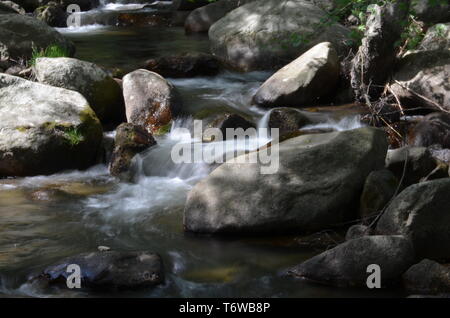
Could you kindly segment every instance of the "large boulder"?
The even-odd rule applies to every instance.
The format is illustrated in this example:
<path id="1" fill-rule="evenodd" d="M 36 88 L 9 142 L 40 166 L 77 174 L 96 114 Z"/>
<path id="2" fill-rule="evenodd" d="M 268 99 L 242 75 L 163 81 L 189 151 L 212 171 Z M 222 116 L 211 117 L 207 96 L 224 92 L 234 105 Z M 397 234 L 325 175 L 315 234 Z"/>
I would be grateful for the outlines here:
<path id="1" fill-rule="evenodd" d="M 399 69 L 394 75 L 391 87 L 404 106 L 415 107 L 419 106 L 423 107 L 427 107 L 434 110 L 450 110 L 450 50 L 435 50 L 431 51 L 421 51 L 412 53 L 405 56 L 400 62 Z"/>
<path id="2" fill-rule="evenodd" d="M 279 144 L 279 165 L 276 171 L 276 156 L 271 157 L 275 170 L 262 173 L 263 164 L 258 163 L 258 151 L 236 158 L 236 161 L 226 162 L 217 168 L 206 178 L 201 181 L 189 192 L 184 212 L 184 226 L 187 231 L 213 233 L 236 232 L 244 233 L 293 231 L 300 232 L 308 232 L 327 228 L 355 217 L 355 204 L 358 200 L 365 179 L 370 172 L 383 166 L 387 148 L 386 134 L 381 130 L 373 128 L 363 128 L 347 131 L 301 136 L 289 139 Z"/>
<path id="3" fill-rule="evenodd" d="M 6 59 L 10 58 L 16 60 L 20 60 L 21 58 L 28 59 L 32 56 L 33 48 L 40 50 L 45 49 L 50 46 L 55 45 L 65 50 L 68 55 L 73 55 L 75 51 L 73 43 L 69 41 L 58 32 L 43 22 L 28 16 L 16 14 L 2 14 L 0 21 L 0 59 Z"/>
<path id="4" fill-rule="evenodd" d="M 81 271 L 80 275 L 81 279 L 81 288 L 97 290 L 130 290 L 153 287 L 164 282 L 164 273 L 162 260 L 158 254 L 145 252 L 129 252 L 104 251 L 100 252 L 85 253 L 64 259 L 54 265 L 49 266 L 39 275 L 30 278 L 31 282 L 42 287 L 53 286 L 59 286 L 67 288 L 66 281 L 73 272 L 67 270 L 69 266 L 73 264 L 78 265 Z"/>
<path id="5" fill-rule="evenodd" d="M 445 24 L 438 24 L 433 26 L 428 29 L 423 39 L 420 44 L 419 49 L 422 50 L 450 50 L 450 23 Z"/>
<path id="6" fill-rule="evenodd" d="M 150 132 L 156 131 L 167 124 L 182 111 L 182 103 L 180 95 L 173 85 L 158 74 L 146 70 L 140 69 L 130 73 L 123 77 L 123 92 L 125 101 L 127 122 L 143 126 Z"/>
<path id="7" fill-rule="evenodd" d="M 410 186 L 404 190 L 393 200 L 377 223 L 376 229 L 377 233 L 389 235 L 400 234 L 410 237 L 413 243 L 417 255 L 422 258 L 441 259 L 450 259 L 450 202 L 448 198 L 450 191 L 450 178 L 442 179 L 424 182 Z"/>
<path id="8" fill-rule="evenodd" d="M 381 282 L 381 286 L 384 287 L 391 285 L 399 280 L 401 276 L 415 261 L 415 255 L 411 242 L 406 238 L 402 236 L 380 236 L 366 236 L 359 238 L 350 240 L 318 255 L 293 268 L 288 272 L 293 276 L 324 284 L 342 287 L 359 286 L 367 287 L 366 283 L 370 273 L 368 273 L 368 266 L 374 264 L 380 266 Z"/>
<path id="9" fill-rule="evenodd" d="M 124 121 L 125 117 L 125 110 L 122 90 L 117 82 L 105 71 L 96 65 L 92 63 L 72 58 L 38 58 L 35 63 L 34 72 L 38 81 L 50 85 L 76 91 L 82 94 L 86 98 L 98 117 L 102 123 L 119 123 Z"/>
<path id="10" fill-rule="evenodd" d="M 187 52 L 177 55 L 173 55 L 150 59 L 145 62 L 145 69 L 146 69 L 159 74 L 164 77 L 178 78 L 200 76 L 205 76 L 216 75 L 219 71 L 220 67 L 219 62 L 215 57 L 209 54 L 197 52 Z"/>
<path id="11" fill-rule="evenodd" d="M 64 169 L 82 169 L 94 164 L 102 137 L 102 128 L 99 121 L 83 96 L 76 92 L 69 90 L 50 86 L 25 80 L 21 78 L 0 73 L 0 138 L 0 176 L 22 176 L 54 173 Z"/>
<path id="12" fill-rule="evenodd" d="M 287 64 L 318 43 L 327 41 L 332 42 L 339 54 L 343 56 L 348 52 L 349 30 L 341 25 L 327 22 L 328 14 L 310 2 L 303 0 L 267 0 L 265 1 L 254 1 L 244 5 L 232 11 L 212 25 L 209 31 L 212 52 L 220 59 L 231 66 L 240 70 L 246 71 L 258 69 L 275 69 Z"/>
<path id="13" fill-rule="evenodd" d="M 220 1 L 213 2 L 205 6 L 196 9 L 191 12 L 188 16 L 185 21 L 184 28 L 187 33 L 208 32 L 209 28 L 217 21 L 223 17 L 229 12 L 239 7 L 240 6 L 255 0 L 218 0 Z"/>
<path id="14" fill-rule="evenodd" d="M 171 9 L 173 10 L 184 11 L 189 11 L 207 5 L 212 1 L 208 0 L 194 0 L 196 1 L 188 0 L 173 0 Z"/>
<path id="15" fill-rule="evenodd" d="M 123 123 L 117 127 L 113 150 L 109 168 L 111 175 L 116 176 L 124 180 L 128 180 L 130 177 L 129 170 L 135 155 L 147 149 L 152 146 L 156 145 L 156 142 L 152 135 L 146 130 L 140 126 L 128 123 Z"/>
<path id="16" fill-rule="evenodd" d="M 282 68 L 264 82 L 253 97 L 253 102 L 258 105 L 265 107 L 288 106 L 292 107 L 309 106 L 322 102 L 330 97 L 335 92 L 339 77 L 339 59 L 336 52 L 331 43 L 325 42 L 317 45 L 310 49 L 292 62 Z"/>
<path id="17" fill-rule="evenodd" d="M 412 9 L 415 14 L 419 20 L 428 23 L 450 22 L 450 5 L 448 0 L 439 0 L 435 1 L 429 0 L 416 0 L 411 2 Z"/>
<path id="18" fill-rule="evenodd" d="M 403 275 L 403 284 L 406 290 L 411 293 L 430 294 L 450 293 L 450 265 L 442 265 L 434 261 L 428 259 L 424 259 L 419 263 L 412 266 Z"/>

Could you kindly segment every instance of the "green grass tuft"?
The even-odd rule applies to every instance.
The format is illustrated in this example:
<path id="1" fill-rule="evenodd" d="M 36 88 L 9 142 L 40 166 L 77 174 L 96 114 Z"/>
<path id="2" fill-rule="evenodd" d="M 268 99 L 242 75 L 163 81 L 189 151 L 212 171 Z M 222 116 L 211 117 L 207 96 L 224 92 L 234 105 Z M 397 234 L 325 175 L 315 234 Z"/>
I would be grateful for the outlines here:
<path id="1" fill-rule="evenodd" d="M 75 146 L 82 142 L 84 139 L 84 137 L 80 130 L 77 128 L 70 128 L 64 131 L 64 136 L 67 141 L 71 146 Z"/>
<path id="2" fill-rule="evenodd" d="M 46 57 L 52 58 L 57 57 L 69 57 L 69 53 L 66 49 L 61 47 L 57 45 L 51 45 L 44 49 L 39 50 L 35 48 L 33 48 L 32 56 L 30 62 L 29 60 L 29 65 L 30 65 L 34 66 L 37 58 Z"/>

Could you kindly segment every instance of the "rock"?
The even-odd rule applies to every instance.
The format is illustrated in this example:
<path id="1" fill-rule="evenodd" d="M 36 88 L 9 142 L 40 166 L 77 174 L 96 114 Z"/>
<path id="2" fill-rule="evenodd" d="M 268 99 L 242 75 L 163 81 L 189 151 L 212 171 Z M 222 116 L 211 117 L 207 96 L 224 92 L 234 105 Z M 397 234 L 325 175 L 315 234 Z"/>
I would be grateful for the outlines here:
<path id="1" fill-rule="evenodd" d="M 450 148 L 450 113 L 438 112 L 437 113 L 433 113 L 426 116 L 416 125 L 410 130 L 408 137 L 408 143 L 414 146 L 419 147 L 423 147 L 438 146 L 441 148 Z"/>
<path id="2" fill-rule="evenodd" d="M 365 182 L 360 201 L 360 206 L 359 211 L 364 223 L 371 223 L 371 218 L 381 212 L 388 202 L 393 198 L 399 182 L 397 178 L 391 171 L 385 169 L 383 170 L 374 171 L 370 173 Z"/>
<path id="3" fill-rule="evenodd" d="M 172 10 L 185 11 L 189 11 L 209 4 L 212 1 L 206 0 L 194 0 L 196 1 L 188 0 L 173 0 L 172 3 Z"/>
<path id="4" fill-rule="evenodd" d="M 229 12 L 239 7 L 240 6 L 255 0 L 218 0 L 220 1 L 213 2 L 201 7 L 194 10 L 187 16 L 184 26 L 186 33 L 191 33 L 208 32 L 209 28 L 217 21 L 223 17 Z"/>
<path id="5" fill-rule="evenodd" d="M 159 255 L 153 253 L 143 252 L 129 252 L 104 251 L 98 252 L 86 253 L 64 259 L 56 264 L 48 267 L 39 276 L 30 278 L 31 281 L 37 281 L 49 286 L 58 285 L 67 289 L 66 283 L 68 276 L 73 272 L 67 272 L 67 267 L 72 264 L 79 265 L 81 272 L 81 288 L 97 290 L 128 290 L 153 287 L 164 282 L 164 273 L 162 260 Z"/>
<path id="6" fill-rule="evenodd" d="M 209 127 L 213 127 L 218 128 L 220 129 L 225 140 L 226 138 L 226 130 L 227 128 L 234 129 L 241 128 L 244 130 L 246 130 L 250 128 L 256 128 L 256 125 L 241 116 L 237 114 L 236 114 L 227 113 L 222 115 L 217 118 L 211 123 L 210 122 Z"/>
<path id="7" fill-rule="evenodd" d="M 386 136 L 382 130 L 371 128 L 363 128 L 347 131 L 302 136 L 289 139 L 279 144 L 279 166 L 277 171 L 274 157 L 272 163 L 276 171 L 264 172 L 262 164 L 258 163 L 258 152 L 252 152 L 246 155 L 246 163 L 227 162 L 218 167 L 206 178 L 201 181 L 189 192 L 184 212 L 184 226 L 187 231 L 210 233 L 226 233 L 231 232 L 248 233 L 293 231 L 298 232 L 309 232 L 325 229 L 355 217 L 354 203 L 359 197 L 366 176 L 372 171 L 382 168 L 387 148 Z"/>
<path id="8" fill-rule="evenodd" d="M 327 13 L 309 2 L 304 0 L 267 0 L 265 1 L 254 1 L 246 4 L 232 11 L 212 25 L 209 31 L 212 53 L 221 60 L 232 67 L 242 71 L 247 71 L 259 69 L 276 69 L 292 61 L 317 44 L 323 42 L 332 42 L 340 56 L 346 56 L 348 48 L 350 30 L 337 23 L 323 23 L 328 17 Z"/>
<path id="9" fill-rule="evenodd" d="M 419 47 L 420 50 L 450 50 L 450 23 L 445 24 L 438 24 L 430 27 L 427 31 Z"/>
<path id="10" fill-rule="evenodd" d="M 324 284 L 342 287 L 359 286 L 367 287 L 366 283 L 370 274 L 367 271 L 368 266 L 372 264 L 379 265 L 381 270 L 381 286 L 384 287 L 394 284 L 409 267 L 414 264 L 415 258 L 414 251 L 411 242 L 403 236 L 380 236 L 367 236 L 347 241 L 308 260 L 290 270 L 288 274 L 301 278 Z"/>
<path id="11" fill-rule="evenodd" d="M 24 15 L 26 13 L 24 9 L 19 5 L 14 2 L 10 1 L 4 1 L 2 0 L 0 3 L 0 14 L 7 13 L 16 13 Z"/>
<path id="12" fill-rule="evenodd" d="M 407 20 L 408 14 L 409 0 L 400 0 L 380 6 L 374 4 L 366 23 L 366 29 L 362 43 L 352 61 L 351 74 L 351 85 L 358 99 L 364 100 L 364 95 L 367 94 L 372 97 L 377 97 L 381 92 L 386 80 L 394 66 L 396 55 L 396 42 L 400 39 L 404 26 L 403 22 Z"/>
<path id="13" fill-rule="evenodd" d="M 419 263 L 414 265 L 408 269 L 408 271 L 403 274 L 403 284 L 406 290 L 411 293 L 431 294 L 450 293 L 450 269 L 449 265 L 442 265 L 434 261 L 428 259 L 424 259 Z"/>
<path id="14" fill-rule="evenodd" d="M 38 7 L 34 12 L 34 16 L 38 19 L 53 27 L 67 27 L 67 22 L 68 14 L 62 5 L 53 1 L 48 3 L 44 6 Z"/>
<path id="15" fill-rule="evenodd" d="M 62 5 L 65 11 L 70 4 L 75 4 L 80 6 L 81 11 L 87 11 L 99 6 L 99 0 L 56 0 L 57 3 Z M 39 7 L 44 6 L 52 0 L 15 0 L 16 3 L 24 8 L 28 12 L 33 12 Z"/>
<path id="16" fill-rule="evenodd" d="M 428 149 L 423 147 L 414 147 L 407 146 L 389 151 L 386 158 L 386 168 L 392 172 L 396 176 L 399 181 L 403 178 L 401 186 L 402 189 L 411 185 L 419 182 L 429 176 L 434 178 L 445 177 L 445 175 L 437 174 L 433 176 L 430 175 L 437 166 L 437 162 L 432 156 Z M 405 160 L 407 165 L 405 170 Z M 405 171 L 404 177 L 403 175 L 403 171 Z"/>
<path id="17" fill-rule="evenodd" d="M 293 107 L 306 106 L 310 106 L 328 99 L 335 91 L 339 76 L 339 60 L 336 52 L 330 42 L 324 42 L 315 46 L 303 54 L 298 58 L 281 69 L 264 82 L 253 97 L 253 102 L 258 105 L 264 107 L 289 106 Z"/>
<path id="18" fill-rule="evenodd" d="M 45 23 L 34 18 L 23 15 L 15 14 L 2 14 L 0 21 L 0 59 L 9 59 L 19 60 L 22 58 L 29 59 L 35 46 L 39 51 L 53 45 L 57 45 L 66 51 L 69 55 L 73 55 L 75 51 L 73 43 L 64 38 L 59 32 L 50 27 Z"/>
<path id="19" fill-rule="evenodd" d="M 59 1 L 63 6 L 65 8 L 70 5 L 73 4 L 80 6 L 81 11 L 88 11 L 100 6 L 100 0 L 59 0 Z"/>
<path id="20" fill-rule="evenodd" d="M 130 123 L 124 123 L 119 125 L 116 131 L 115 144 L 109 168 L 111 175 L 119 177 L 124 180 L 128 180 L 129 176 L 128 172 L 132 162 L 133 157 L 137 154 L 156 144 L 156 142 L 151 134 L 141 127 Z"/>
<path id="21" fill-rule="evenodd" d="M 345 238 L 346 241 L 359 238 L 366 236 L 372 235 L 372 229 L 368 226 L 361 224 L 355 224 L 350 227 L 347 232 Z"/>
<path id="22" fill-rule="evenodd" d="M 448 199 L 450 188 L 450 178 L 442 179 L 424 182 L 410 186 L 404 190 L 393 200 L 377 223 L 376 229 L 377 233 L 390 235 L 395 234 L 401 234 L 410 237 L 415 249 L 417 256 L 422 258 L 439 259 L 446 259 L 450 258 L 450 216 L 450 202 Z"/>
<path id="23" fill-rule="evenodd" d="M 0 74 L 0 136 L 0 177 L 7 176 L 25 176 L 43 174 L 51 174 L 66 169 L 84 169 L 95 163 L 95 161 L 102 137 L 102 128 L 97 118 L 84 97 L 77 92 L 28 81 L 17 77 L 4 74 Z"/>
<path id="24" fill-rule="evenodd" d="M 167 124 L 182 111 L 182 103 L 180 95 L 174 86 L 158 74 L 143 69 L 139 69 L 130 73 L 123 77 L 123 92 L 125 100 L 127 122 L 145 127 L 149 132 L 156 131 Z"/>
<path id="25" fill-rule="evenodd" d="M 280 136 L 297 131 L 303 127 L 307 125 L 312 124 L 312 120 L 302 112 L 296 109 L 292 108 L 275 108 L 271 110 L 269 117 L 268 124 L 268 128 L 278 128 Z"/>
<path id="26" fill-rule="evenodd" d="M 418 19 L 419 20 L 428 23 L 450 22 L 450 5 L 447 0 L 429 1 L 431 0 L 414 0 L 411 4 L 413 10 Z"/>
<path id="27" fill-rule="evenodd" d="M 39 82 L 54 86 L 73 90 L 79 92 L 86 98 L 98 117 L 102 123 L 119 123 L 124 121 L 125 117 L 125 112 L 124 101 L 121 88 L 117 82 L 106 72 L 96 65 L 92 63 L 72 58 L 37 58 L 34 69 L 36 77 Z"/>
<path id="28" fill-rule="evenodd" d="M 439 111 L 443 109 L 450 110 L 450 50 L 435 50 L 431 51 L 420 51 L 409 54 L 402 58 L 399 66 L 399 70 L 394 74 L 391 88 L 398 97 L 403 106 L 410 107 L 415 107 L 419 106 L 428 108 Z"/>
<path id="29" fill-rule="evenodd" d="M 220 66 L 218 60 L 213 56 L 209 54 L 196 52 L 188 52 L 178 55 L 166 56 L 158 58 L 154 58 L 146 61 L 145 68 L 146 69 L 159 74 L 164 77 L 179 78 L 185 77 L 204 76 L 215 75 L 219 72 Z"/>

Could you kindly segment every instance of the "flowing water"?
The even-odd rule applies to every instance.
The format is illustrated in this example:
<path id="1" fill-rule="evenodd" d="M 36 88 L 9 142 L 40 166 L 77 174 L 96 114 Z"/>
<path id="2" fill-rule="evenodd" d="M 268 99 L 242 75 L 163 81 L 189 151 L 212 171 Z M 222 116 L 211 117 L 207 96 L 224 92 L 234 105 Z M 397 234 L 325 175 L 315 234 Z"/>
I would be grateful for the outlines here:
<path id="1" fill-rule="evenodd" d="M 182 222 L 183 209 L 187 193 L 198 181 L 207 176 L 213 167 L 205 163 L 175 164 L 169 159 L 172 146 L 178 142 L 193 143 L 192 135 L 176 129 L 182 127 L 192 130 L 193 118 L 205 118 L 213 114 L 231 110 L 251 118 L 262 127 L 267 125 L 268 112 L 249 105 L 251 97 L 257 88 L 270 74 L 262 72 L 240 74 L 225 71 L 216 76 L 187 79 L 170 79 L 181 93 L 187 114 L 186 118 L 176 120 L 170 133 L 156 138 L 158 145 L 138 156 L 133 167 L 134 179 L 132 183 L 122 183 L 110 176 L 105 165 L 96 166 L 86 171 L 70 171 L 54 175 L 0 180 L 0 295 L 7 296 L 75 297 L 83 296 L 192 297 L 307 297 L 386 296 L 390 293 L 365 290 L 337 289 L 313 285 L 285 276 L 285 270 L 321 251 L 299 245 L 299 237 L 227 238 L 200 236 L 184 233 Z M 94 294 L 83 291 L 56 290 L 51 292 L 38 291 L 25 282 L 28 276 L 67 256 L 96 250 L 99 245 L 108 246 L 114 250 L 147 250 L 159 253 L 163 257 L 166 273 L 166 283 L 154 289 L 116 294 Z M 91 61 L 106 67 L 130 70 L 137 68 L 148 58 L 187 51 L 208 51 L 207 36 L 185 36 L 182 27 L 122 27 L 99 25 L 79 27 L 59 30 L 76 43 L 78 58 Z M 330 113 L 309 113 L 320 122 L 310 128 L 350 129 L 360 126 L 358 118 L 345 111 Z M 254 149 L 266 143 L 268 139 L 260 138 L 249 147 Z"/>

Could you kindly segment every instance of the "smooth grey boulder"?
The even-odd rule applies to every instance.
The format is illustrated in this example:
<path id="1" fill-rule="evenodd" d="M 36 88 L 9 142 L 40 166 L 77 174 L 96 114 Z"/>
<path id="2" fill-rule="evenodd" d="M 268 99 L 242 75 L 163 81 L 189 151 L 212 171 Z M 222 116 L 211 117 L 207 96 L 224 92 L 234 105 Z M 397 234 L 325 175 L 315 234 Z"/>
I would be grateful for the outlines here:
<path id="1" fill-rule="evenodd" d="M 402 58 L 400 62 L 398 71 L 394 74 L 391 88 L 400 100 L 401 104 L 407 107 L 426 107 L 436 111 L 445 110 L 450 111 L 450 50 L 434 50 L 430 51 L 420 51 L 409 54 Z"/>
<path id="2" fill-rule="evenodd" d="M 420 44 L 419 49 L 422 50 L 450 50 L 450 23 L 442 24 L 437 24 L 429 28 Z"/>
<path id="3" fill-rule="evenodd" d="M 361 237 L 368 236 L 373 234 L 373 229 L 368 226 L 361 224 L 357 224 L 350 226 L 346 233 L 345 238 L 346 241 L 359 238 Z"/>
<path id="4" fill-rule="evenodd" d="M 386 169 L 375 171 L 370 173 L 365 182 L 362 194 L 361 193 L 359 212 L 364 223 L 370 223 L 372 217 L 380 213 L 387 204 L 393 197 L 398 187 L 399 182 L 396 176 L 390 171 Z"/>
<path id="5" fill-rule="evenodd" d="M 450 178 L 442 179 L 424 182 L 410 186 L 404 190 L 393 200 L 377 223 L 376 231 L 380 234 L 391 235 L 401 234 L 410 237 L 418 257 L 434 259 L 450 259 L 450 202 L 449 198 L 450 188 Z"/>
<path id="6" fill-rule="evenodd" d="M 182 111 L 182 103 L 180 95 L 174 86 L 168 81 L 158 74 L 144 69 L 139 69 L 128 74 L 123 77 L 122 81 L 126 112 L 127 122 L 142 126 L 150 132 L 156 131 L 166 125 L 176 116 Z"/>
<path id="7" fill-rule="evenodd" d="M 203 6 L 192 11 L 188 16 L 185 21 L 184 28 L 187 33 L 191 33 L 208 32 L 209 28 L 217 21 L 223 17 L 229 12 L 239 7 L 240 6 L 255 0 L 218 0 L 220 1 L 213 2 L 205 6 Z"/>
<path id="8" fill-rule="evenodd" d="M 241 71 L 247 71 L 261 69 L 275 69 L 287 64 L 318 43 L 327 41 L 332 43 L 340 56 L 345 56 L 349 48 L 350 31 L 342 25 L 335 23 L 327 23 L 328 14 L 317 6 L 305 0 L 265 0 L 250 2 L 230 12 L 211 26 L 208 32 L 211 44 L 211 51 L 226 64 Z"/>
<path id="9" fill-rule="evenodd" d="M 68 277 L 74 271 L 67 271 L 68 266 L 72 264 L 79 265 L 81 272 L 81 288 L 85 289 L 102 290 L 130 290 L 153 287 L 164 282 L 164 272 L 162 260 L 158 254 L 146 252 L 129 252 L 104 251 L 100 252 L 85 253 L 64 259 L 54 265 L 48 267 L 39 275 L 30 279 L 34 284 L 38 283 L 42 287 L 57 285 L 67 288 L 66 282 Z"/>
<path id="10" fill-rule="evenodd" d="M 293 107 L 310 106 L 328 99 L 335 91 L 338 82 L 340 65 L 338 56 L 332 44 L 328 42 L 323 42 L 313 47 L 292 62 L 282 68 L 264 82 L 255 94 L 253 98 L 253 102 L 258 105 L 264 107 L 289 106 Z"/>
<path id="11" fill-rule="evenodd" d="M 52 86 L 64 88 L 76 91 L 82 94 L 87 100 L 99 119 L 104 123 L 119 123 L 125 121 L 125 112 L 124 99 L 122 94 L 122 90 L 117 82 L 102 69 L 95 64 L 73 58 L 61 58 L 37 58 L 34 68 L 34 72 L 38 81 Z"/>
<path id="12" fill-rule="evenodd" d="M 402 274 L 415 262 L 415 257 L 413 248 L 411 242 L 403 236 L 367 236 L 347 241 L 332 249 L 326 251 L 298 265 L 289 271 L 291 275 L 311 281 L 340 287 L 361 286 L 367 287 L 366 283 L 370 274 L 367 271 L 369 265 L 374 264 L 380 266 L 381 278 L 381 287 L 385 287 L 394 284 L 400 279 Z"/>
<path id="13" fill-rule="evenodd" d="M 0 74 L 0 177 L 9 176 L 24 176 L 54 173 L 64 169 L 84 169 L 95 163 L 102 138 L 102 126 L 84 97 L 77 92 L 25 80 L 21 78 L 5 74 Z"/>
<path id="14" fill-rule="evenodd" d="M 411 293 L 432 294 L 450 293 L 450 267 L 448 264 L 442 265 L 434 261 L 428 259 L 424 259 L 419 263 L 412 266 L 403 274 L 403 285 L 406 290 Z"/>
<path id="15" fill-rule="evenodd" d="M 68 55 L 72 56 L 75 52 L 75 47 L 72 42 L 63 37 L 59 32 L 50 27 L 45 23 L 29 16 L 17 14 L 2 14 L 0 20 L 0 59 L 12 59 L 17 60 L 30 58 L 34 47 L 38 50 L 46 49 L 48 46 L 56 45 L 65 50 Z"/>
<path id="16" fill-rule="evenodd" d="M 277 170 L 275 155 L 272 157 L 273 171 L 263 172 L 263 165 L 257 160 L 258 152 L 253 152 L 236 158 L 236 161 L 226 162 L 217 168 L 206 178 L 201 181 L 189 192 L 184 212 L 184 226 L 187 231 L 210 233 L 225 233 L 229 232 L 248 233 L 268 232 L 272 233 L 289 231 L 308 232 L 325 229 L 356 217 L 355 204 L 358 200 L 366 177 L 371 171 L 379 169 L 384 165 L 387 148 L 387 141 L 384 131 L 373 128 L 363 128 L 347 131 L 302 136 L 289 139 L 279 144 L 279 165 Z M 236 163 L 245 159 L 246 163 Z"/>
<path id="17" fill-rule="evenodd" d="M 405 22 L 408 17 L 409 0 L 399 0 L 392 2 L 388 2 L 381 6 L 375 4 L 371 7 L 369 16 L 366 23 L 365 33 L 358 51 L 352 61 L 351 70 L 351 85 L 357 98 L 364 101 L 366 93 L 372 97 L 376 97 L 381 93 L 385 83 L 393 69 L 396 59 L 396 52 L 395 48 L 404 28 Z"/>

